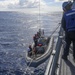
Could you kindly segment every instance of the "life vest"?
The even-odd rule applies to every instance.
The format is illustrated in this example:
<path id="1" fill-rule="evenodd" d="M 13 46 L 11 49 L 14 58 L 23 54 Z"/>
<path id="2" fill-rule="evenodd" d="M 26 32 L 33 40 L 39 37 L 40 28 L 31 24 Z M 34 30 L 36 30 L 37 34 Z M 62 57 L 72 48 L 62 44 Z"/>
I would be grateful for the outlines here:
<path id="1" fill-rule="evenodd" d="M 75 31 L 75 10 L 69 10 L 71 11 L 66 12 L 64 16 L 65 16 L 66 24 L 66 30 L 69 31 Z"/>
<path id="2" fill-rule="evenodd" d="M 42 46 L 42 44 L 38 44 L 38 46 Z"/>

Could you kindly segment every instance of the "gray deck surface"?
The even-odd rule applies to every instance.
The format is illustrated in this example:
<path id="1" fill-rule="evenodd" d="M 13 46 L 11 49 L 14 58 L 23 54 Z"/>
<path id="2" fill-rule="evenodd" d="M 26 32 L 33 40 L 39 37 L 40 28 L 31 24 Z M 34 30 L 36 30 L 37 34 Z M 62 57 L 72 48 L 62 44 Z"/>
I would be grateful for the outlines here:
<path id="1" fill-rule="evenodd" d="M 75 64 L 73 60 L 73 58 L 72 54 L 73 56 L 72 51 L 69 52 L 68 60 L 66 61 L 62 59 L 61 62 L 62 60 L 61 65 L 61 70 L 60 75 L 75 75 Z"/>

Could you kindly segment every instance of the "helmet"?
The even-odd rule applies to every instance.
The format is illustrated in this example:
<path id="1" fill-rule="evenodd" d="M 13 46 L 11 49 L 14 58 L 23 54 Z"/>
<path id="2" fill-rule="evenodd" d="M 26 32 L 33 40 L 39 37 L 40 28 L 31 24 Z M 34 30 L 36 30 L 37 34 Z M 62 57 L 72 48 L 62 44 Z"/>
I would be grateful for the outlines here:
<path id="1" fill-rule="evenodd" d="M 74 9 L 75 9 L 75 3 L 74 1 L 71 8 Z"/>
<path id="2" fill-rule="evenodd" d="M 73 3 L 70 1 L 66 1 L 68 2 L 64 2 L 62 5 L 63 9 L 68 5 L 71 5 Z"/>

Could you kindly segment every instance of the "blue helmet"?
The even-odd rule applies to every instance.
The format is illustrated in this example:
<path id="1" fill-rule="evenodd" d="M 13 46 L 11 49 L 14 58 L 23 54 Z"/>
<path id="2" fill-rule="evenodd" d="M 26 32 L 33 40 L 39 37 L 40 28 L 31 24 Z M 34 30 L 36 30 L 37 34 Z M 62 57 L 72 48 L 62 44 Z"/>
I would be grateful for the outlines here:
<path id="1" fill-rule="evenodd" d="M 71 8 L 74 9 L 75 9 L 75 3 L 74 1 Z"/>
<path id="2" fill-rule="evenodd" d="M 67 5 L 71 5 L 73 3 L 70 1 L 66 1 L 68 2 L 64 2 L 62 5 L 63 10 Z"/>

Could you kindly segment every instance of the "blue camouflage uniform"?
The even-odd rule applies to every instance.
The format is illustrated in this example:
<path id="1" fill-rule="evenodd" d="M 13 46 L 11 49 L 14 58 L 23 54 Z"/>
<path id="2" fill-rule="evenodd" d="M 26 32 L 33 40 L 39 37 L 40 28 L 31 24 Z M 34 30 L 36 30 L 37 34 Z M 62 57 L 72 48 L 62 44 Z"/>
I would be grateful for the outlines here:
<path id="1" fill-rule="evenodd" d="M 65 31 L 65 37 L 66 45 L 64 49 L 64 55 L 66 58 L 69 53 L 69 48 L 72 41 L 73 43 L 73 57 L 75 60 L 75 10 L 72 10 L 72 9 L 68 11 L 63 14 L 62 21 L 62 26 Z"/>

